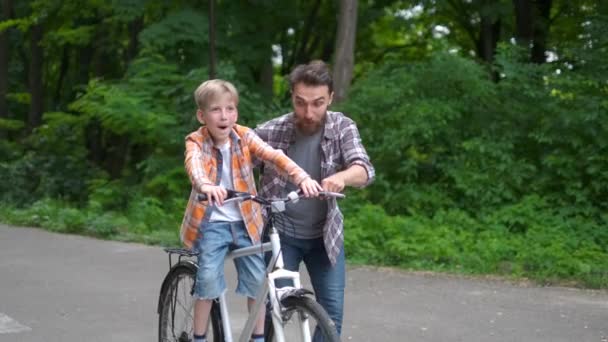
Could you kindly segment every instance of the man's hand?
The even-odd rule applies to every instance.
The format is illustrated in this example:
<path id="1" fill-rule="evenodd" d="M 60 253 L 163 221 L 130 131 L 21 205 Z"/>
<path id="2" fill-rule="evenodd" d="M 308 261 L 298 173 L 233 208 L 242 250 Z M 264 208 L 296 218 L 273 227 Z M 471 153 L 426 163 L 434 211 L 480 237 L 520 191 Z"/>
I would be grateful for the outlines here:
<path id="1" fill-rule="evenodd" d="M 322 186 L 325 191 L 336 192 L 341 193 L 346 186 L 360 187 L 365 185 L 368 179 L 368 175 L 366 170 L 362 165 L 355 164 L 345 170 L 336 173 L 322 180 L 321 183 Z"/>
<path id="2" fill-rule="evenodd" d="M 226 189 L 222 187 L 209 184 L 204 184 L 201 188 L 202 193 L 206 194 L 208 200 L 209 206 L 213 206 L 215 202 L 219 206 L 223 205 L 223 200 L 227 197 L 227 193 Z"/>
<path id="3" fill-rule="evenodd" d="M 317 197 L 319 191 L 323 190 L 323 188 L 319 185 L 317 181 L 309 177 L 305 179 L 298 185 L 306 197 Z"/>
<path id="4" fill-rule="evenodd" d="M 335 174 L 324 179 L 323 179 L 321 183 L 323 190 L 330 192 L 335 192 L 340 193 L 344 190 L 345 186 L 345 181 L 341 173 L 337 173 Z"/>

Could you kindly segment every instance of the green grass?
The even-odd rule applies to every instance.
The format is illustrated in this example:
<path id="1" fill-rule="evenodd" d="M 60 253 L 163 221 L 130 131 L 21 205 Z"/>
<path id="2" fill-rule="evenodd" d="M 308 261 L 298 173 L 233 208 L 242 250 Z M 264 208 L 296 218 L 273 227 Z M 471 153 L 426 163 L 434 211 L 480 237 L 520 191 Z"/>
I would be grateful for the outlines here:
<path id="1" fill-rule="evenodd" d="M 578 217 L 564 217 L 557 214 L 536 197 L 530 197 L 519 203 L 496 210 L 475 218 L 460 210 L 449 210 L 436 213 L 433 217 L 413 216 L 389 216 L 380 206 L 365 204 L 354 198 L 343 202 L 346 220 L 345 243 L 349 263 L 398 267 L 411 270 L 422 270 L 474 275 L 495 275 L 511 279 L 528 279 L 540 284 L 554 284 L 592 288 L 608 288 L 608 230 L 598 223 Z M 133 202 L 124 211 L 104 210 L 93 203 L 85 208 L 73 208 L 63 201 L 40 200 L 26 209 L 0 205 L 0 221 L 11 225 L 40 227 L 55 232 L 87 235 L 99 238 L 167 246 L 179 246 L 178 232 L 181 215 L 169 215 L 153 199 L 143 199 Z"/>

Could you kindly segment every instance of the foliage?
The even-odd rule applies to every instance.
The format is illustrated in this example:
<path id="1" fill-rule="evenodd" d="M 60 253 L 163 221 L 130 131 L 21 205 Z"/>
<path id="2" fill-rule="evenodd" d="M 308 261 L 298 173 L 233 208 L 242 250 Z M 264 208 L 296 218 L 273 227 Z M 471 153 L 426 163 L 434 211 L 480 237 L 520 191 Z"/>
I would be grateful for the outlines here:
<path id="1" fill-rule="evenodd" d="M 347 100 L 334 109 L 344 111 L 356 121 L 377 173 L 376 182 L 365 190 L 351 190 L 343 204 L 347 220 L 346 244 L 351 261 L 425 269 L 531 278 L 548 283 L 563 281 L 594 287 L 608 287 L 606 213 L 608 206 L 608 89 L 606 85 L 608 36 L 607 4 L 599 0 L 552 1 L 546 33 L 546 62 L 530 63 L 530 50 L 511 41 L 519 34 L 512 1 L 429 1 L 379 0 L 359 3 L 354 84 Z M 177 229 L 191 187 L 183 169 L 183 136 L 198 128 L 192 95 L 195 88 L 208 77 L 208 2 L 202 1 L 113 0 L 101 1 L 18 0 L 0 27 L 8 45 L 0 46 L 9 63 L 0 67 L 7 80 L 0 116 L 0 220 L 14 224 L 40 226 L 63 232 L 150 243 L 177 244 Z M 239 122 L 250 127 L 290 109 L 289 92 L 284 77 L 295 64 L 318 58 L 331 61 L 334 53 L 337 2 L 317 1 L 221 1 L 216 3 L 217 76 L 232 81 L 240 92 Z M 30 90 L 35 61 L 35 28 L 41 29 L 41 95 Z M 30 126 L 31 107 L 37 100 L 45 105 L 41 126 Z M 490 43 L 491 55 L 481 56 L 482 43 Z M 490 25 L 496 35 L 487 36 Z"/>
<path id="2" fill-rule="evenodd" d="M 476 219 L 458 209 L 440 211 L 432 218 L 404 216 L 388 216 L 381 206 L 366 204 L 346 216 L 346 235 L 345 244 L 349 260 L 359 263 L 400 266 L 411 269 L 426 269 L 471 274 L 493 274 L 517 278 L 525 277 L 546 284 L 564 284 L 601 288 L 608 286 L 608 235 L 605 229 L 606 218 L 599 224 L 575 217 L 569 218 L 557 214 L 547 200 L 536 196 L 529 196 L 517 203 Z"/>
<path id="3" fill-rule="evenodd" d="M 76 208 L 65 202 L 56 200 L 46 199 L 38 200 L 28 207 L 21 209 L 4 205 L 0 207 L 0 219 L 6 223 L 25 226 L 43 227 L 55 232 L 84 234 L 100 238 L 147 243 L 152 244 L 174 245 L 178 243 L 175 227 L 174 217 L 165 213 L 159 207 L 156 199 L 139 197 L 130 203 L 128 212 L 102 210 L 94 204 L 85 208 Z"/>
<path id="4" fill-rule="evenodd" d="M 497 68 L 503 79 L 497 84 L 490 82 L 481 66 L 454 55 L 440 55 L 430 60 L 405 66 L 390 64 L 370 73 L 356 84 L 351 94 L 352 101 L 341 107 L 361 126 L 361 133 L 377 168 L 383 170 L 371 198 L 382 205 L 391 213 L 419 212 L 421 199 L 435 193 L 442 194 L 429 198 L 434 205 L 426 213 L 455 206 L 473 213 L 517 201 L 530 192 L 542 193 L 560 207 L 573 204 L 588 215 L 597 215 L 606 205 L 602 200 L 606 194 L 606 159 L 600 156 L 605 155 L 608 112 L 602 105 L 605 92 L 578 74 L 566 71 L 556 74 L 549 65 L 541 66 L 520 63 L 518 48 L 504 46 L 497 58 Z M 395 129 L 383 130 L 387 126 Z"/>

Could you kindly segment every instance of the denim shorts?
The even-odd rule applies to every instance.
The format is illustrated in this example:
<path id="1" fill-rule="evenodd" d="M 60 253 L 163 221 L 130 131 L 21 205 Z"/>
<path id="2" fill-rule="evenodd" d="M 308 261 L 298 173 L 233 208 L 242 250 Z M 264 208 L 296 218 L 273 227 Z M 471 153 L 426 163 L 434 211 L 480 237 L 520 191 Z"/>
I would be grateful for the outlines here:
<path id="1" fill-rule="evenodd" d="M 219 297 L 226 289 L 224 273 L 224 260 L 228 251 L 238 248 L 253 246 L 243 221 L 229 222 L 218 221 L 203 223 L 204 227 L 199 228 L 199 237 L 195 244 L 196 250 L 200 252 L 198 256 L 198 269 L 194 296 L 199 299 L 214 299 Z M 264 279 L 266 270 L 263 255 L 260 249 L 260 253 L 234 259 L 238 277 L 236 293 L 255 299 L 256 294 Z"/>

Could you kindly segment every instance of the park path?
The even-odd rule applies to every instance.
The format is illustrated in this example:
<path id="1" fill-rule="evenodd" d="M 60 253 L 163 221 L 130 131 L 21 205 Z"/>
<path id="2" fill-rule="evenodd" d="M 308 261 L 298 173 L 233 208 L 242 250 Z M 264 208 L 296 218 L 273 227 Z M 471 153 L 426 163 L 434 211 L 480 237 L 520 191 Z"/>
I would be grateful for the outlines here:
<path id="1" fill-rule="evenodd" d="M 156 303 L 160 284 L 168 267 L 168 260 L 160 247 L 100 240 L 79 236 L 52 233 L 38 229 L 0 225 L 0 342 L 157 341 Z M 608 292 L 554 287 L 539 287 L 502 281 L 351 266 L 347 272 L 346 312 L 342 339 L 346 341 L 485 341 L 608 342 Z M 240 325 L 244 320 L 241 301 L 231 300 L 231 305 L 236 311 L 231 319 Z M 228 284 L 234 288 L 233 266 L 227 267 Z"/>

